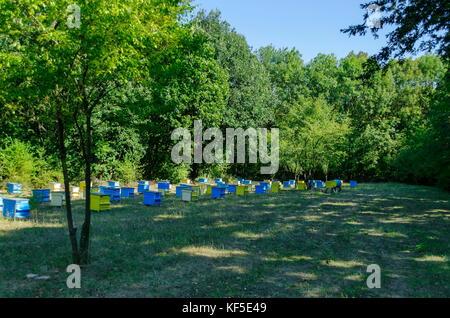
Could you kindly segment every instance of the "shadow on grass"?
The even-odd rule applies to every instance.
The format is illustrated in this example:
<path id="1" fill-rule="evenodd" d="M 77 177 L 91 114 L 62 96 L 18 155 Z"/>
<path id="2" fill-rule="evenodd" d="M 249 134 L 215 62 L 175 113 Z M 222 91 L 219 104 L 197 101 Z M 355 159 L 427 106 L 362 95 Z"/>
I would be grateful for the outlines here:
<path id="1" fill-rule="evenodd" d="M 122 297 L 399 297 L 450 297 L 448 282 L 450 278 L 449 255 L 449 195 L 435 189 L 392 184 L 366 185 L 337 194 L 327 194 L 292 191 L 266 195 L 231 196 L 224 200 L 215 200 L 204 197 L 193 203 L 182 202 L 172 194 L 166 197 L 161 207 L 147 207 L 142 204 L 142 197 L 126 199 L 112 205 L 111 211 L 92 214 L 92 264 L 83 269 L 81 290 L 68 290 L 65 285 L 65 267 L 70 264 L 69 243 L 65 228 L 64 212 L 45 208 L 38 211 L 38 221 L 25 228 L 20 226 L 0 231 L 0 250 L 8 250 L 0 259 L 6 280 L 2 283 L 1 296 Z M 366 287 L 366 269 L 369 264 L 379 264 L 382 271 L 382 289 L 371 290 Z M 31 281 L 24 278 L 27 272 L 52 275 L 52 280 L 44 282 Z M 75 202 L 75 214 L 77 225 L 82 223 L 82 201 Z"/>

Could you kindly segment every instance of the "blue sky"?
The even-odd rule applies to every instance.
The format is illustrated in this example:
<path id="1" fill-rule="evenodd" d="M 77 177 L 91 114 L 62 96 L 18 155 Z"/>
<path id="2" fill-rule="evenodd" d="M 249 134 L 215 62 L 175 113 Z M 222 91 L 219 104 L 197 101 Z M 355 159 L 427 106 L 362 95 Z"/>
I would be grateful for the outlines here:
<path id="1" fill-rule="evenodd" d="M 359 7 L 363 0 L 235 0 L 195 0 L 194 4 L 206 10 L 219 9 L 222 13 L 222 17 L 234 27 L 237 32 L 245 36 L 248 42 L 254 49 L 271 44 L 279 48 L 286 47 L 298 49 L 306 62 L 313 58 L 319 53 L 334 53 L 339 59 L 345 56 L 352 50 L 356 52 L 362 51 L 372 54 L 376 54 L 385 43 L 384 31 L 378 39 L 374 39 L 371 35 L 350 37 L 346 34 L 342 34 L 339 30 L 351 25 L 362 23 L 364 11 Z"/>

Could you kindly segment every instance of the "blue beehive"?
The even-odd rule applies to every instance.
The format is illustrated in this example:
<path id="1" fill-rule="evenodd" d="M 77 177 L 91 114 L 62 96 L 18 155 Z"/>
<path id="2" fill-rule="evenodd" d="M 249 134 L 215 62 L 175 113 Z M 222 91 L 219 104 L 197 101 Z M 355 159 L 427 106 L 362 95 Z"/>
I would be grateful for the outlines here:
<path id="1" fill-rule="evenodd" d="M 218 186 L 214 187 L 212 187 L 212 192 L 211 197 L 216 199 L 225 198 L 226 191 L 226 187 Z"/>
<path id="2" fill-rule="evenodd" d="M 335 179 L 331 181 L 336 181 L 338 187 L 342 187 L 342 182 L 343 184 L 342 180 L 336 179 Z"/>
<path id="3" fill-rule="evenodd" d="M 324 182 L 320 180 L 316 180 L 317 186 L 319 188 L 324 188 L 325 187 L 325 183 Z"/>
<path id="4" fill-rule="evenodd" d="M 136 189 L 129 187 L 122 187 L 121 190 L 121 197 L 128 198 L 133 198 L 134 196 L 134 190 Z"/>
<path id="5" fill-rule="evenodd" d="M 208 181 L 208 179 L 206 178 L 200 178 L 199 181 L 201 183 L 207 183 Z"/>
<path id="6" fill-rule="evenodd" d="M 38 202 L 50 202 L 50 194 L 51 190 L 49 189 L 39 189 L 37 190 L 32 190 L 33 195 L 33 199 Z"/>
<path id="7" fill-rule="evenodd" d="M 170 190 L 171 188 L 171 184 L 167 182 L 159 182 L 158 185 L 158 189 L 161 190 Z"/>
<path id="8" fill-rule="evenodd" d="M 181 184 L 177 187 L 176 188 L 176 196 L 178 197 L 182 197 L 182 190 L 185 189 L 191 189 L 193 188 L 189 185 L 185 184 Z"/>
<path id="9" fill-rule="evenodd" d="M 288 181 L 284 181 L 283 183 L 283 187 L 286 188 L 290 188 L 291 186 L 290 182 Z"/>
<path id="10" fill-rule="evenodd" d="M 228 193 L 236 193 L 236 189 L 237 185 L 227 185 L 228 191 Z"/>
<path id="11" fill-rule="evenodd" d="M 162 201 L 162 194 L 159 192 L 151 191 L 147 191 L 145 192 L 144 193 L 144 204 L 147 205 L 161 205 Z"/>
<path id="12" fill-rule="evenodd" d="M 250 180 L 242 180 L 241 183 L 248 185 L 252 184 L 252 181 Z"/>
<path id="13" fill-rule="evenodd" d="M 138 193 L 144 193 L 145 191 L 149 191 L 150 189 L 149 181 L 139 181 L 138 186 Z"/>
<path id="14" fill-rule="evenodd" d="M 120 187 L 120 182 L 116 181 L 109 181 L 108 183 L 109 187 Z"/>
<path id="15" fill-rule="evenodd" d="M 270 188 L 270 183 L 266 182 L 260 182 L 260 185 L 266 187 L 266 188 Z"/>
<path id="16" fill-rule="evenodd" d="M 3 198 L 4 197 L 0 196 L 0 213 L 4 212 L 3 211 Z"/>
<path id="17" fill-rule="evenodd" d="M 22 191 L 22 184 L 14 183 L 8 183 L 7 185 L 8 193 L 11 194 L 20 194 Z"/>
<path id="18" fill-rule="evenodd" d="M 293 185 L 295 188 L 296 181 L 294 180 L 289 180 L 290 185 Z"/>
<path id="19" fill-rule="evenodd" d="M 262 184 L 255 186 L 255 193 L 258 194 L 263 194 L 267 193 L 268 189 L 268 187 L 264 185 L 260 185 Z"/>
<path id="20" fill-rule="evenodd" d="M 350 180 L 350 187 L 355 188 L 357 185 L 357 181 L 353 180 Z"/>
<path id="21" fill-rule="evenodd" d="M 309 180 L 308 183 L 309 188 L 312 189 L 324 188 L 325 187 L 325 183 L 323 181 L 319 180 Z"/>
<path id="22" fill-rule="evenodd" d="M 103 187 L 103 191 L 100 192 L 109 195 L 110 195 L 110 201 L 120 201 L 121 197 L 120 192 L 121 189 L 120 188 L 110 187 Z"/>
<path id="23" fill-rule="evenodd" d="M 30 212 L 29 200 L 28 199 L 16 198 L 4 198 L 3 201 L 3 216 L 9 218 L 29 218 L 31 217 Z"/>
<path id="24" fill-rule="evenodd" d="M 215 178 L 214 181 L 216 183 L 222 183 L 223 179 L 222 181 L 222 178 Z"/>

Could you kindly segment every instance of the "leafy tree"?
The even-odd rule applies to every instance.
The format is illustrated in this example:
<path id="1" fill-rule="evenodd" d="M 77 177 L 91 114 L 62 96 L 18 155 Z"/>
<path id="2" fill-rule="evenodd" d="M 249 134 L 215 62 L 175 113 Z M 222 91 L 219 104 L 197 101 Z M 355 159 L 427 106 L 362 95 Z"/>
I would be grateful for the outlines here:
<path id="1" fill-rule="evenodd" d="M 189 166 L 177 165 L 172 162 L 170 157 L 171 149 L 174 144 L 170 137 L 173 130 L 180 127 L 192 129 L 194 120 L 198 119 L 203 121 L 204 127 L 220 127 L 224 121 L 229 94 L 228 79 L 228 74 L 214 58 L 215 50 L 211 45 L 203 32 L 191 25 L 187 25 L 173 50 L 166 51 L 161 63 L 154 66 L 150 72 L 151 80 L 151 91 L 148 105 L 135 110 L 141 118 L 147 118 L 141 129 L 146 133 L 144 141 L 148 146 L 144 158 L 144 175 L 159 178 L 172 178 L 177 180 L 190 172 L 192 178 L 197 178 L 200 168 L 198 164 L 193 164 Z"/>
<path id="2" fill-rule="evenodd" d="M 313 178 L 320 173 L 326 177 L 330 171 L 339 166 L 340 162 L 345 154 L 342 147 L 345 142 L 345 138 L 348 131 L 348 124 L 346 119 L 340 118 L 336 114 L 324 99 L 318 98 L 302 98 L 290 108 L 289 114 L 285 117 L 285 121 L 281 125 L 281 133 L 282 138 L 281 145 L 281 161 L 284 167 L 295 176 L 297 180 L 301 175 L 306 179 Z"/>
<path id="3" fill-rule="evenodd" d="M 211 11 L 208 15 L 204 11 L 200 11 L 194 21 L 207 35 L 212 44 L 215 49 L 216 59 L 223 69 L 227 70 L 229 75 L 228 85 L 230 91 L 224 116 L 226 125 L 223 127 L 266 127 L 273 119 L 274 101 L 268 72 L 252 52 L 244 37 L 231 28 L 229 24 L 221 19 L 219 11 Z"/>
<path id="4" fill-rule="evenodd" d="M 383 27 L 390 25 L 394 26 L 394 30 L 387 35 L 387 45 L 379 52 L 378 57 L 382 60 L 386 61 L 392 56 L 397 57 L 402 57 L 407 53 L 416 53 L 422 51 L 430 51 L 435 50 L 437 54 L 443 56 L 447 59 L 450 58 L 450 35 L 449 31 L 450 25 L 450 7 L 447 0 L 417 0 L 413 1 L 405 0 L 378 0 L 374 1 L 369 1 L 361 5 L 362 9 L 366 10 L 364 17 L 364 21 L 368 20 L 372 8 L 376 5 L 381 14 L 380 26 Z M 362 24 L 351 26 L 341 31 L 350 35 L 365 35 L 369 29 L 376 39 L 381 28 L 369 26 L 364 22 Z"/>
<path id="5" fill-rule="evenodd" d="M 64 177 L 65 188 L 69 189 L 69 181 L 65 137 L 73 127 L 77 128 L 85 169 L 86 193 L 85 219 L 81 229 L 79 245 L 77 241 L 77 231 L 73 223 L 70 198 L 70 193 L 66 191 L 66 202 L 68 225 L 74 263 L 84 264 L 89 262 L 90 206 L 90 188 L 93 140 L 93 115 L 96 110 L 110 95 L 113 91 L 131 81 L 135 81 L 144 77 L 148 68 L 156 59 L 161 49 L 170 46 L 180 27 L 178 17 L 186 10 L 185 1 L 160 0 L 144 1 L 133 0 L 119 1 L 78 1 L 78 7 L 71 6 L 73 1 L 45 2 L 31 0 L 27 1 L 0 1 L 0 33 L 5 34 L 8 42 L 13 44 L 7 46 L 1 62 L 6 68 L 8 88 L 7 103 L 34 105 L 36 103 L 51 110 L 58 127 L 59 150 Z M 67 23 L 67 9 L 75 11 Z M 77 9 L 81 14 L 81 21 L 77 21 Z"/>
<path id="6" fill-rule="evenodd" d="M 277 117 L 277 122 L 289 112 L 290 106 L 303 96 L 309 96 L 311 93 L 307 85 L 308 78 L 306 69 L 300 54 L 297 50 L 293 49 L 289 50 L 285 48 L 283 49 L 277 49 L 272 46 L 268 46 L 259 49 L 256 54 L 261 62 L 269 72 L 272 86 L 272 90 L 275 94 L 276 100 L 276 108 L 275 113 Z"/>

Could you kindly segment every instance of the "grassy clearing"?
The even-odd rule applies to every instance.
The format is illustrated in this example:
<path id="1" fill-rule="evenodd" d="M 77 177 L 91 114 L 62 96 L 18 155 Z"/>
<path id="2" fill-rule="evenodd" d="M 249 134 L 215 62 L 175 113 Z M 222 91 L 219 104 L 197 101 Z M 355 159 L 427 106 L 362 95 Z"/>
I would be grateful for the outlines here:
<path id="1" fill-rule="evenodd" d="M 144 207 L 141 198 L 123 200 L 108 212 L 94 213 L 92 223 L 92 264 L 82 269 L 82 289 L 71 290 L 66 287 L 66 266 L 71 263 L 69 241 L 66 233 L 64 210 L 41 206 L 34 214 L 33 221 L 13 221 L 0 218 L 0 297 L 450 297 L 450 195 L 435 188 L 397 184 L 362 184 L 354 191 L 346 187 L 342 193 L 336 194 L 291 191 L 266 195 L 250 195 L 245 198 L 231 196 L 225 200 L 217 201 L 205 197 L 194 203 L 181 202 L 173 195 L 167 196 L 162 207 Z M 369 264 L 379 264 L 382 270 L 382 289 L 371 290 L 366 287 L 366 269 Z M 82 221 L 82 200 L 75 203 L 76 224 Z M 52 276 L 50 280 L 42 281 L 25 278 L 28 273 Z"/>

